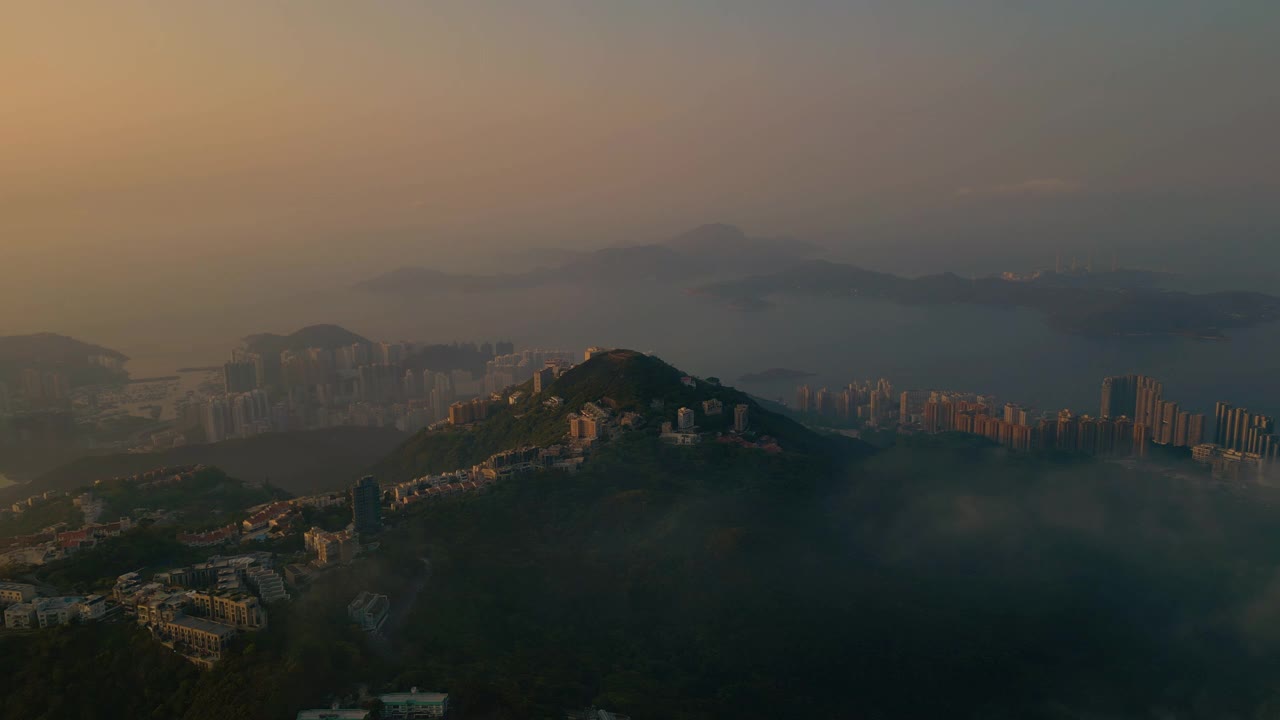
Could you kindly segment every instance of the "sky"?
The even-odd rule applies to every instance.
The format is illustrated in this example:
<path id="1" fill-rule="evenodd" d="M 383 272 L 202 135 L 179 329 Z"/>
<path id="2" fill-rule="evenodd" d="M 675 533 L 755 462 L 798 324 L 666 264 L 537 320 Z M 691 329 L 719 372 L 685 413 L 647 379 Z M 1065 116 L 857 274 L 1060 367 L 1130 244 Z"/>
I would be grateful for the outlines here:
<path id="1" fill-rule="evenodd" d="M 1048 2 L 759 0 L 299 2 L 14 2 L 0 25 L 0 303 L 0 326 L 28 332 L 78 313 L 200 298 L 204 302 L 361 277 L 407 263 L 465 269 L 499 261 L 512 247 L 589 247 L 658 240 L 703 222 L 734 222 L 756 233 L 821 238 L 836 254 L 895 269 L 932 252 L 961 271 L 1000 260 L 1029 263 L 1052 247 L 1123 243 L 1132 261 L 1160 265 L 1171 248 L 1185 265 L 1204 255 L 1219 264 L 1276 262 L 1280 99 L 1280 4 L 1271 0 L 1196 2 L 1153 0 Z"/>

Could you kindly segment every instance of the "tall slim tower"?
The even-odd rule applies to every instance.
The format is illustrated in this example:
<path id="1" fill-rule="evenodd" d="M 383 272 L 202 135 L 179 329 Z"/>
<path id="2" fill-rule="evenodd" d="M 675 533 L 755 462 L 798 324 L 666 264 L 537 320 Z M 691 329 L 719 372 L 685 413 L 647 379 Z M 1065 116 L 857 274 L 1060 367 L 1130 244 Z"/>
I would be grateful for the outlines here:
<path id="1" fill-rule="evenodd" d="M 357 533 L 362 535 L 376 533 L 381 530 L 382 525 L 381 508 L 381 489 L 379 484 L 373 476 L 365 476 L 353 488 L 352 506 L 353 510 L 353 522 Z"/>
<path id="2" fill-rule="evenodd" d="M 1224 447 L 1226 446 L 1228 427 L 1232 410 L 1232 404 L 1225 402 L 1217 402 L 1215 405 L 1215 415 L 1214 444 Z"/>
<path id="3" fill-rule="evenodd" d="M 1136 404 L 1134 417 L 1135 423 L 1140 423 L 1146 426 L 1150 432 L 1153 440 L 1157 437 L 1156 429 L 1159 425 L 1160 421 L 1159 411 L 1162 398 L 1162 384 L 1153 377 L 1137 376 Z"/>
<path id="4" fill-rule="evenodd" d="M 1112 376 L 1103 379 L 1102 387 L 1100 417 L 1105 418 L 1113 418 L 1135 414 L 1137 402 L 1138 376 L 1134 375 Z"/>

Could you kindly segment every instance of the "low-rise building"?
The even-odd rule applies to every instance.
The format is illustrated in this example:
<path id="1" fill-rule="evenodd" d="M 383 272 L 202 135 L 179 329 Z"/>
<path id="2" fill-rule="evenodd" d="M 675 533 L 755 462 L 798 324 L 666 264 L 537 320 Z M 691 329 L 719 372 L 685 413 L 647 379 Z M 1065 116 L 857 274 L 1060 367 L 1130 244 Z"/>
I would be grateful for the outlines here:
<path id="1" fill-rule="evenodd" d="M 382 717 L 388 720 L 420 720 L 426 718 L 441 718 L 447 713 L 448 694 L 438 692 L 421 692 L 415 687 L 408 692 L 384 694 L 379 697 L 382 704 Z"/>
<path id="2" fill-rule="evenodd" d="M 28 602 L 35 598 L 35 588 L 33 585 L 6 581 L 0 581 L 0 607 L 18 603 Z"/>
<path id="3" fill-rule="evenodd" d="M 349 618 L 367 632 L 375 632 L 380 630 L 385 621 L 389 611 L 389 599 L 385 596 L 362 591 L 348 606 Z"/>
<path id="4" fill-rule="evenodd" d="M 269 568 L 261 567 L 253 567 L 246 571 L 245 576 L 247 582 L 254 590 L 263 602 L 275 602 L 290 599 L 285 589 L 283 580 L 279 574 Z"/>
<path id="5" fill-rule="evenodd" d="M 66 625 L 79 618 L 80 614 L 78 606 L 84 598 L 72 596 L 66 597 L 39 598 L 33 601 L 39 627 L 44 628 Z"/>
<path id="6" fill-rule="evenodd" d="M 200 618 L 185 616 L 179 616 L 168 622 L 162 623 L 156 627 L 156 632 L 162 640 L 184 645 L 189 649 L 201 654 L 217 656 L 237 634 L 234 627 Z"/>
<path id="7" fill-rule="evenodd" d="M 220 593 L 194 592 L 189 594 L 194 612 L 215 622 L 222 623 L 244 629 L 261 629 L 267 627 L 267 612 L 256 597 L 237 593 L 224 594 Z"/>
<path id="8" fill-rule="evenodd" d="M 228 525 L 217 529 L 200 533 L 178 533 L 177 538 L 178 542 L 189 547 L 209 547 L 236 541 L 239 537 L 239 528 L 235 525 Z"/>
<path id="9" fill-rule="evenodd" d="M 16 603 L 7 608 L 4 613 L 4 626 L 11 629 L 23 629 L 46 628 L 70 624 L 72 621 L 100 619 L 105 613 L 105 602 L 101 596 L 94 595 L 87 598 L 79 596 L 67 596 L 43 598 L 33 598 L 28 602 Z"/>
<path id="10" fill-rule="evenodd" d="M 350 563 L 357 553 L 359 546 L 358 540 L 352 529 L 335 532 L 325 531 L 317 527 L 313 527 L 304 534 L 304 544 L 307 550 L 315 553 L 317 565 L 323 567 L 331 565 Z"/>
<path id="11" fill-rule="evenodd" d="M 4 612 L 4 624 L 7 629 L 30 629 L 38 626 L 36 612 L 34 604 L 29 602 L 11 604 Z"/>
<path id="12" fill-rule="evenodd" d="M 661 441 L 677 445 L 694 445 L 700 443 L 701 437 L 699 433 L 693 432 L 680 431 L 678 432 L 664 432 L 659 435 Z"/>
<path id="13" fill-rule="evenodd" d="M 77 607 L 80 621 L 85 621 L 98 620 L 105 616 L 106 612 L 106 605 L 105 598 L 100 595 L 90 595 L 82 600 Z"/>
<path id="14" fill-rule="evenodd" d="M 267 505 L 251 515 L 241 523 L 241 530 L 244 537 L 252 539 L 264 538 L 271 531 L 286 523 L 296 508 L 288 502 L 278 501 Z"/>

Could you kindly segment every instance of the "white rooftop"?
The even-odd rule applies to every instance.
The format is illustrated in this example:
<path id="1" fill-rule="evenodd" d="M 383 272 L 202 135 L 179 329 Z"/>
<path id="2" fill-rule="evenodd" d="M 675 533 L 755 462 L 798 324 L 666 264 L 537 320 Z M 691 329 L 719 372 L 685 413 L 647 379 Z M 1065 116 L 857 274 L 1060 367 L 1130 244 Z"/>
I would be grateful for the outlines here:
<path id="1" fill-rule="evenodd" d="M 300 711 L 297 716 L 297 720 L 365 720 L 369 715 L 369 711 L 361 709 L 314 709 Z"/>

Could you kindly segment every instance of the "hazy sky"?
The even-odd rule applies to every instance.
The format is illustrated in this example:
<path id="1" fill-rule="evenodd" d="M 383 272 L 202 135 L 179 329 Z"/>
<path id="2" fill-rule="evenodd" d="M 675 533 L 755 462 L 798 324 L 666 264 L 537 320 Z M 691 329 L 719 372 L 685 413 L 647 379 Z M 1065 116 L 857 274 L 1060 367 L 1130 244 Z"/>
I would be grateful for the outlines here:
<path id="1" fill-rule="evenodd" d="M 1251 211 L 1277 205 L 1280 114 L 1280 2 L 1157 0 L 858 2 L 837 0 L 412 2 L 12 2 L 0 24 L 0 304 L 10 325 L 72 291 L 74 303 L 255 288 L 264 273 L 288 269 L 290 278 L 345 278 L 404 262 L 456 265 L 515 243 L 588 246 L 655 239 L 704 221 L 732 221 L 758 232 L 854 238 L 846 249 L 912 235 L 998 245 L 1011 239 L 992 228 L 1014 227 L 1018 233 L 1104 233 L 1117 210 L 1136 206 L 1174 219 L 1124 230 L 1154 247 L 1193 208 L 1197 232 L 1253 238 L 1280 225 Z"/>

